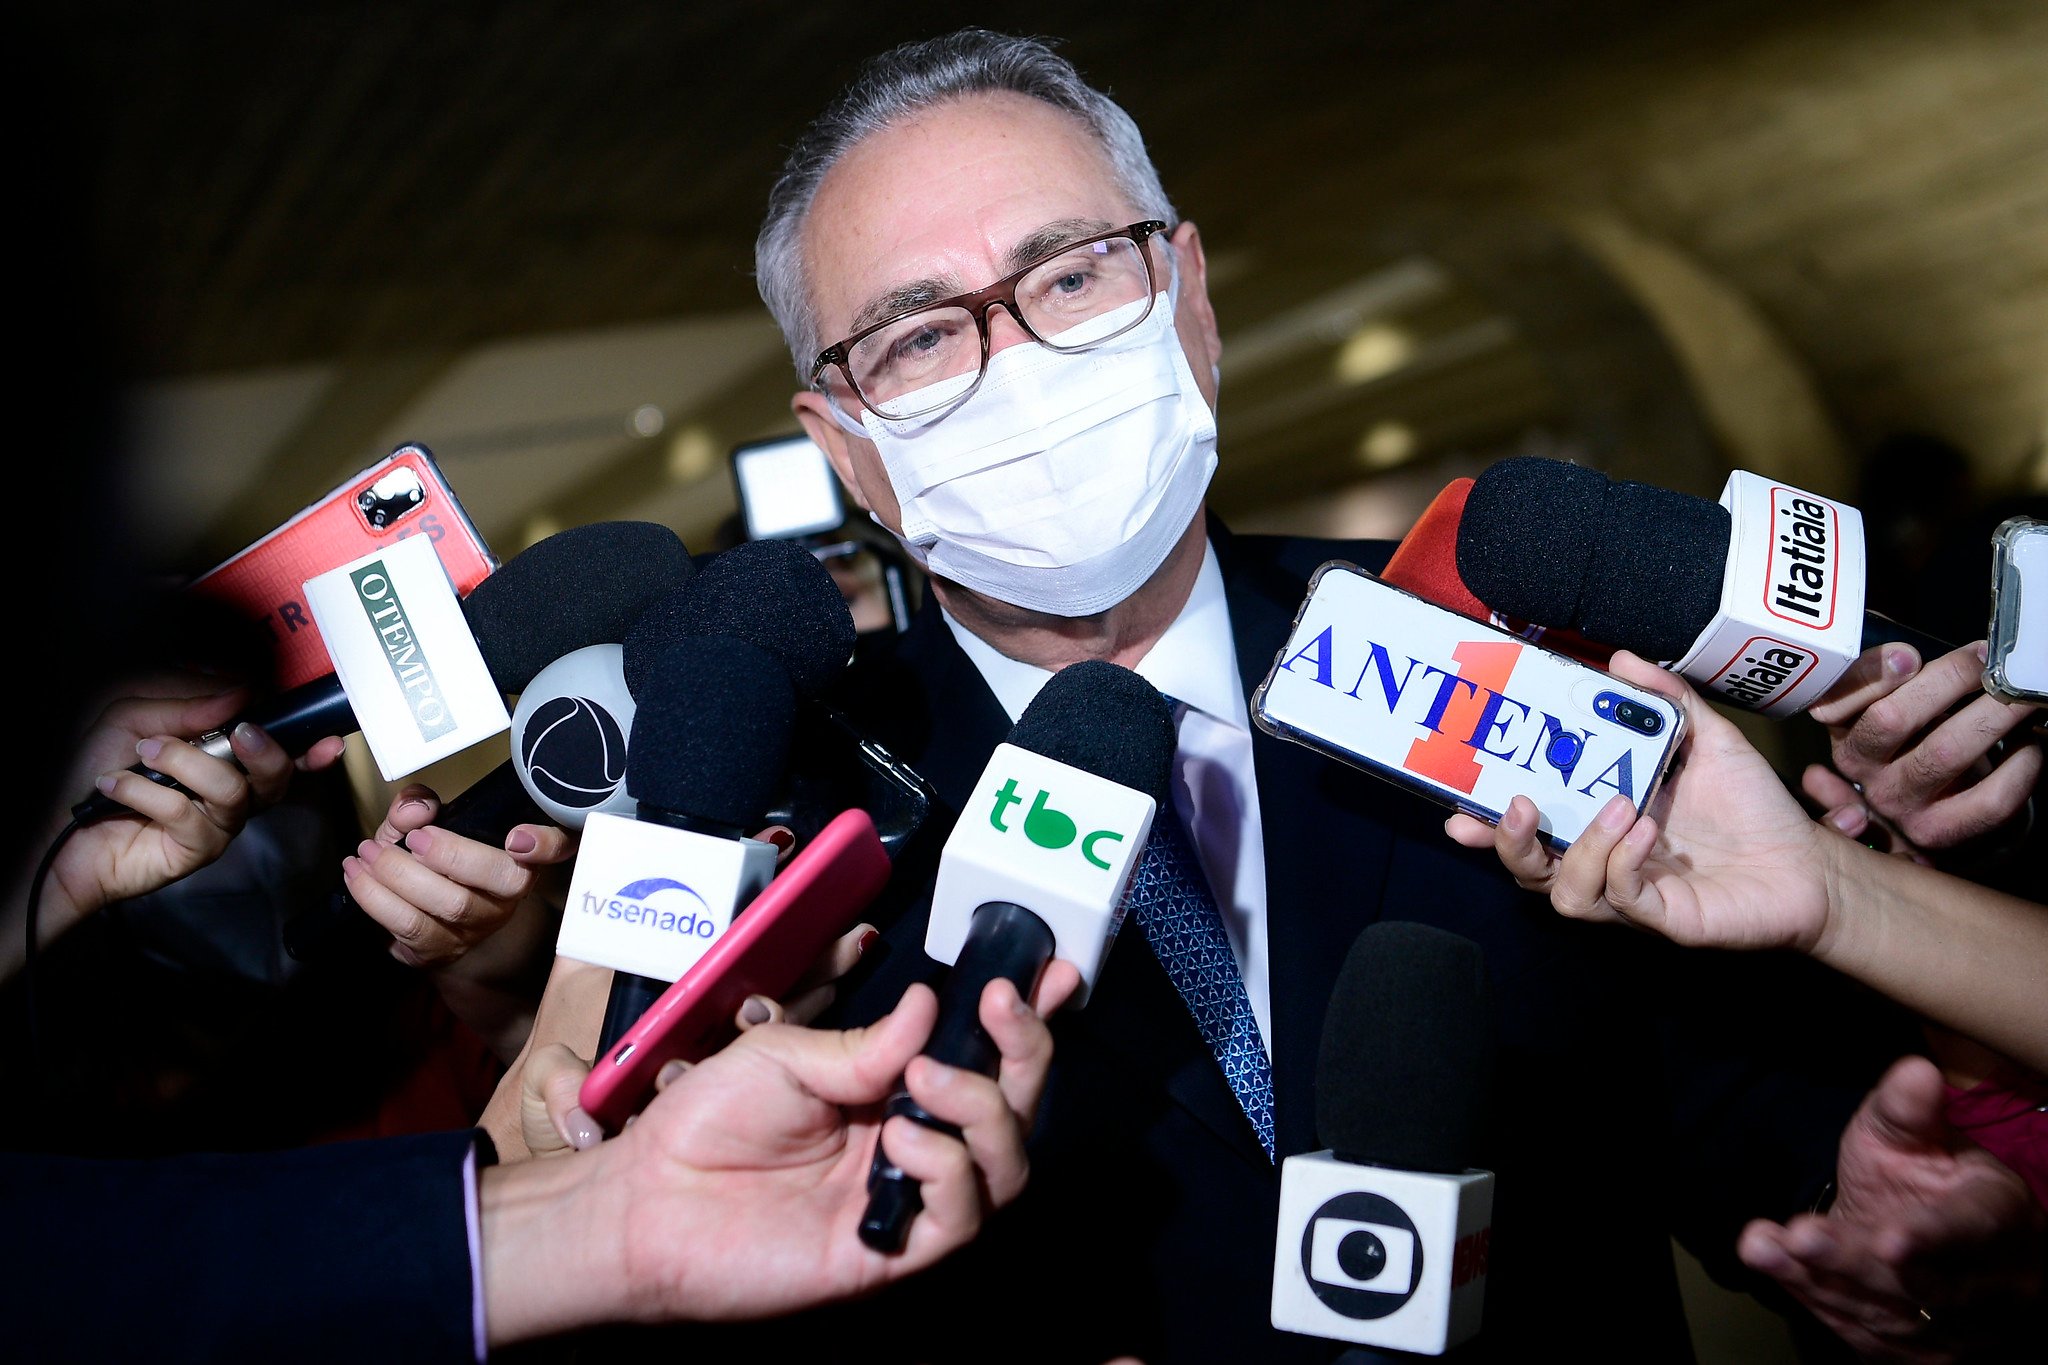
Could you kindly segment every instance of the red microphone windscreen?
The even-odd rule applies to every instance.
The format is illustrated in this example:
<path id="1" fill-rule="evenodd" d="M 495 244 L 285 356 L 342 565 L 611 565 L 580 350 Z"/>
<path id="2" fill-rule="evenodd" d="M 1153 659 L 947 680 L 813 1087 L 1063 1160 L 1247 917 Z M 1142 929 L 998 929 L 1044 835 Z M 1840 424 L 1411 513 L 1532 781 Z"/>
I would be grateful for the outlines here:
<path id="1" fill-rule="evenodd" d="M 1456 550 L 1459 525 L 1475 480 L 1461 477 L 1445 487 L 1433 500 L 1395 550 L 1380 576 L 1382 580 L 1435 604 L 1483 622 L 1490 620 L 1491 612 L 1467 587 L 1458 573 Z"/>

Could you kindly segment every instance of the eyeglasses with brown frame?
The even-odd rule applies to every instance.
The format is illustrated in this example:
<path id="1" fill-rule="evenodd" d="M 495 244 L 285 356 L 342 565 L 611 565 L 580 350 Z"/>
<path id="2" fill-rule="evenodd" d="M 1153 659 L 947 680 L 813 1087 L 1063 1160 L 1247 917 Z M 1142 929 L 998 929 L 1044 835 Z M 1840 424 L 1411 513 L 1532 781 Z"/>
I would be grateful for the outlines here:
<path id="1" fill-rule="evenodd" d="M 810 383 L 840 407 L 828 370 L 836 370 L 860 405 L 888 421 L 917 417 L 957 405 L 978 389 L 990 359 L 989 315 L 1000 304 L 1034 341 L 1058 351 L 1084 351 L 1127 332 L 1148 318 L 1157 294 L 1156 272 L 1148 242 L 1168 229 L 1164 221 L 1148 220 L 1067 243 L 983 288 L 902 310 L 821 351 L 811 371 Z"/>

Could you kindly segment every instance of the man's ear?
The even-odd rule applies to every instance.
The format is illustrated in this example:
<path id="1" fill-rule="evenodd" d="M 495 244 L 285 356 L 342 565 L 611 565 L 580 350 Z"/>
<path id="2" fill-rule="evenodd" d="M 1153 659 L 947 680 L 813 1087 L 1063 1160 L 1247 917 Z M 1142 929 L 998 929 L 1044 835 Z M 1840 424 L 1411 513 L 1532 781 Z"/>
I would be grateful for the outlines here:
<path id="1" fill-rule="evenodd" d="M 864 512 L 872 512 L 872 506 L 860 486 L 845 432 L 833 418 L 826 405 L 826 399 L 814 390 L 802 390 L 792 396 L 791 408 L 807 436 L 824 451 L 837 477 L 850 498 Z"/>
<path id="2" fill-rule="evenodd" d="M 1203 386 L 1207 385 L 1220 356 L 1220 335 L 1207 287 L 1206 260 L 1198 229 L 1193 221 L 1183 221 L 1168 237 L 1174 249 L 1179 278 L 1179 298 L 1176 313 L 1176 325 L 1190 354 L 1191 366 Z"/>

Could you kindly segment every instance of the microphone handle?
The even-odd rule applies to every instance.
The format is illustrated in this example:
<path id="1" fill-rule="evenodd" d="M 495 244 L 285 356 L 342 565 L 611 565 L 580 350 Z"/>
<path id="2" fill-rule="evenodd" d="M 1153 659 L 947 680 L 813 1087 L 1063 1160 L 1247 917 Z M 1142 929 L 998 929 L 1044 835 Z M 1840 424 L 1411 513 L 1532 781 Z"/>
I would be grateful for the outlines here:
<path id="1" fill-rule="evenodd" d="M 1036 914 L 1011 902 L 989 902 L 975 909 L 965 944 L 940 993 L 939 1016 L 923 1054 L 948 1065 L 993 1076 L 999 1068 L 1000 1051 L 978 1021 L 979 1002 L 986 987 L 997 978 L 1008 979 L 1026 998 L 1057 947 L 1052 930 Z M 858 1231 L 863 1244 L 888 1255 L 900 1251 L 911 1221 L 923 1206 L 918 1182 L 896 1166 L 878 1140 L 868 1180 L 869 1200 Z M 901 1115 L 957 1138 L 959 1129 L 928 1114 L 904 1090 L 892 1097 L 885 1108 L 889 1117 Z"/>
<path id="2" fill-rule="evenodd" d="M 447 803 L 434 823 L 437 828 L 488 844 L 499 845 L 513 826 L 525 823 L 552 823 L 538 807 L 520 781 L 515 763 L 510 758 Z M 345 888 L 337 888 L 327 902 L 307 909 L 288 921 L 284 930 L 284 945 L 295 959 L 309 963 L 353 947 L 360 949 L 380 947 L 386 937 L 381 927 L 361 911 Z"/>
<path id="3" fill-rule="evenodd" d="M 621 971 L 614 971 L 596 1054 L 599 1058 L 607 1057 L 617 1043 L 664 994 L 672 983 Z"/>
<path id="4" fill-rule="evenodd" d="M 350 735 L 361 728 L 336 675 L 329 674 L 275 696 L 242 718 L 262 729 L 287 752 L 297 756 L 328 735 Z M 114 815 L 131 813 L 128 807 L 97 791 L 73 807 L 72 816 L 81 824 L 93 823 Z M 231 728 L 212 731 L 191 742 L 213 757 L 235 762 L 230 741 Z M 174 780 L 139 763 L 129 769 L 159 784 L 185 793 Z"/>

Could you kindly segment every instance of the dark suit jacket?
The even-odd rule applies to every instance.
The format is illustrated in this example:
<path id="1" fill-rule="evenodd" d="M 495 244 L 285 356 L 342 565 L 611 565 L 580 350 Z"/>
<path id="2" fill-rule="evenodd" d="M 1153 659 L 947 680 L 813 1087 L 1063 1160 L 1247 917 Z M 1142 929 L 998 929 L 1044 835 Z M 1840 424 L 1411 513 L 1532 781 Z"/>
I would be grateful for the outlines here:
<path id="1" fill-rule="evenodd" d="M 1675 1226 L 1725 1271 L 1744 1218 L 1787 1215 L 1810 1203 L 1832 1172 L 1834 1141 L 1877 1069 L 1871 1056 L 1844 1059 L 1839 1016 L 1779 1032 L 1820 985 L 1799 965 L 1683 955 L 1642 935 L 1566 921 L 1512 884 L 1492 856 L 1459 849 L 1440 831 L 1444 811 L 1377 779 L 1255 730 L 1254 751 L 1267 866 L 1275 1105 L 1279 1154 L 1314 1150 L 1314 1069 L 1327 997 L 1351 942 L 1379 918 L 1423 921 L 1476 940 L 1485 949 L 1501 1055 L 1484 1163 L 1499 1173 L 1486 1324 L 1473 1358 L 1547 1343 L 1599 1358 L 1682 1359 L 1690 1355 L 1666 1238 Z M 805 1357 L 1102 1362 L 1121 1352 L 1163 1362 L 1329 1360 L 1336 1346 L 1269 1328 L 1278 1180 L 1175 991 L 1139 934 L 1126 925 L 1087 1009 L 1055 1020 L 1057 1051 L 1025 1195 L 954 1260 L 868 1304 L 810 1315 Z M 938 848 L 1009 721 L 934 609 L 927 609 L 888 658 L 857 667 L 847 706 L 932 782 L 943 799 L 872 913 L 886 941 L 842 998 L 839 1022 L 865 1022 L 889 1010 L 909 983 L 942 973 L 921 951 Z M 1331 558 L 1381 566 L 1390 545 L 1233 537 L 1212 522 L 1247 697 L 1273 663 L 1315 566 Z"/>
<path id="2" fill-rule="evenodd" d="M 112 1161 L 0 1154 L 0 1298 L 10 1305 L 1 1324 L 10 1358 L 39 1361 L 230 1361 L 441 1362 L 464 1365 L 474 1360 L 471 1269 L 461 1170 L 479 1133 L 456 1132 L 338 1144 L 277 1153 Z"/>

